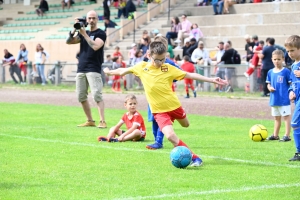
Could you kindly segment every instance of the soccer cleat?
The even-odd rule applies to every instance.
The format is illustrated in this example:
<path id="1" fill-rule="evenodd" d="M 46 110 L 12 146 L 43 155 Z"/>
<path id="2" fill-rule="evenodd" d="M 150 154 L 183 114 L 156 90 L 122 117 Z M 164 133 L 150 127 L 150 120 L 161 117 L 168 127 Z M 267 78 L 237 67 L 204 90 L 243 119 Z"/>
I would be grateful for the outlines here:
<path id="1" fill-rule="evenodd" d="M 291 161 L 300 161 L 300 153 L 295 153 L 294 157 L 288 160 Z"/>
<path id="2" fill-rule="evenodd" d="M 291 141 L 290 137 L 288 136 L 283 136 L 282 139 L 278 140 L 281 142 L 286 142 Z"/>
<path id="3" fill-rule="evenodd" d="M 104 141 L 108 142 L 106 141 L 108 141 L 106 137 L 100 136 L 99 135 L 98 140 L 99 142 Z"/>
<path id="4" fill-rule="evenodd" d="M 96 125 L 95 126 L 95 121 L 88 121 L 90 120 L 87 121 L 84 123 L 76 126 L 79 127 L 95 127 Z"/>
<path id="5" fill-rule="evenodd" d="M 277 136 L 271 135 L 271 136 L 266 139 L 268 140 L 279 140 L 279 136 Z"/>
<path id="6" fill-rule="evenodd" d="M 96 127 L 101 128 L 107 128 L 106 122 L 104 121 L 100 121 L 98 126 Z"/>
<path id="7" fill-rule="evenodd" d="M 119 142 L 117 138 L 111 138 L 110 137 L 109 142 Z"/>
<path id="8" fill-rule="evenodd" d="M 153 144 L 146 145 L 146 148 L 151 150 L 155 150 L 163 148 L 163 145 L 157 142 L 156 142 Z"/>
<path id="9" fill-rule="evenodd" d="M 193 159 L 192 160 L 191 166 L 194 167 L 198 167 L 202 165 L 203 163 L 203 161 L 198 157 Z"/>

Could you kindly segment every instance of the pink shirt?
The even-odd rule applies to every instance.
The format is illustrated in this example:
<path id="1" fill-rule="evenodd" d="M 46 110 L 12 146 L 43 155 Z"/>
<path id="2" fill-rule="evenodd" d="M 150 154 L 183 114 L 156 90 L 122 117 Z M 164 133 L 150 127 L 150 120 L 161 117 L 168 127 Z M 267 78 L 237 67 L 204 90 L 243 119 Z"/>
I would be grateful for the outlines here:
<path id="1" fill-rule="evenodd" d="M 134 50 L 133 48 L 129 50 L 130 56 L 130 58 L 134 58 L 135 56 L 136 50 Z"/>
<path id="2" fill-rule="evenodd" d="M 186 20 L 181 22 L 182 29 L 181 29 L 183 32 L 190 33 L 191 28 L 192 24 L 191 22 L 186 19 Z"/>

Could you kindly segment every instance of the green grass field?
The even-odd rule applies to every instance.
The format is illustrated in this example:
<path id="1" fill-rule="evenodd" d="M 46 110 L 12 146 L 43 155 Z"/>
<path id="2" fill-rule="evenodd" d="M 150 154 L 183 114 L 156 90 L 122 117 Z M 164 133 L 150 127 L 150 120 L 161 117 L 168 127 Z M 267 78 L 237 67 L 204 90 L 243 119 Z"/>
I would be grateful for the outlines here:
<path id="1" fill-rule="evenodd" d="M 183 128 L 175 122 L 175 130 L 180 138 L 188 144 L 191 149 L 202 157 L 204 165 L 198 168 L 177 169 L 171 165 L 169 155 L 172 148 L 171 143 L 165 140 L 164 149 L 155 151 L 147 150 L 144 145 L 153 142 L 150 122 L 146 123 L 148 132 L 146 142 L 135 142 L 115 143 L 97 142 L 98 136 L 107 134 L 108 129 L 103 130 L 95 128 L 77 128 L 76 125 L 83 122 L 84 116 L 81 107 L 0 103 L 0 200 L 13 199 L 88 199 L 189 199 L 276 199 L 299 200 L 300 191 L 300 162 L 288 162 L 295 152 L 294 141 L 285 143 L 277 142 L 252 142 L 248 135 L 249 128 L 259 122 L 272 130 L 273 120 L 236 119 L 231 118 L 188 115 L 192 126 L 188 128 Z M 111 126 L 118 122 L 124 110 L 116 110 L 106 109 L 107 126 Z M 97 116 L 96 110 L 93 108 L 93 115 Z M 147 112 L 141 112 L 145 118 Z"/>

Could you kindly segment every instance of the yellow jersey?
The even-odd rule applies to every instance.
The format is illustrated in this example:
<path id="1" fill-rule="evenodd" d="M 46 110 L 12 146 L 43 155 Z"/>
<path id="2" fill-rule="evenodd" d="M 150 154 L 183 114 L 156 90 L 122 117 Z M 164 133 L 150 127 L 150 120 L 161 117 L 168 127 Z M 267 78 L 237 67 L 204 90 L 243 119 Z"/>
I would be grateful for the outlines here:
<path id="1" fill-rule="evenodd" d="M 147 100 L 150 106 L 152 113 L 160 113 L 172 111 L 180 107 L 181 104 L 175 92 L 173 92 L 171 87 L 174 80 L 182 80 L 186 76 L 186 72 L 179 69 L 169 64 L 165 63 L 160 67 L 158 68 L 147 62 L 141 62 L 136 65 L 129 68 L 129 71 L 140 78 L 143 84 L 145 91 Z"/>

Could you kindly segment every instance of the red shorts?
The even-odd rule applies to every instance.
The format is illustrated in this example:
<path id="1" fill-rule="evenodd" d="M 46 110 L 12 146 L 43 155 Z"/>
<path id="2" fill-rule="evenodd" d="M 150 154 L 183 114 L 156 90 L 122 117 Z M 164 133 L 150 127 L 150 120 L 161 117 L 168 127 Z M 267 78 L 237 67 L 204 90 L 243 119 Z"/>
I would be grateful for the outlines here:
<path id="1" fill-rule="evenodd" d="M 122 77 L 118 75 L 114 75 L 113 78 L 113 80 L 118 80 Z"/>
<path id="2" fill-rule="evenodd" d="M 195 80 L 192 79 L 184 79 L 184 83 L 187 85 L 193 85 L 193 81 Z"/>
<path id="3" fill-rule="evenodd" d="M 186 118 L 186 114 L 182 107 L 180 105 L 180 107 L 172 111 L 161 113 L 153 113 L 154 118 L 158 124 L 159 128 L 162 130 L 165 126 L 170 125 L 172 125 L 175 119 L 182 119 Z"/>

